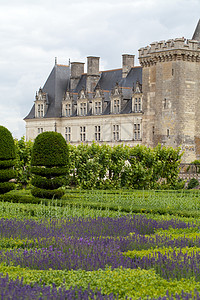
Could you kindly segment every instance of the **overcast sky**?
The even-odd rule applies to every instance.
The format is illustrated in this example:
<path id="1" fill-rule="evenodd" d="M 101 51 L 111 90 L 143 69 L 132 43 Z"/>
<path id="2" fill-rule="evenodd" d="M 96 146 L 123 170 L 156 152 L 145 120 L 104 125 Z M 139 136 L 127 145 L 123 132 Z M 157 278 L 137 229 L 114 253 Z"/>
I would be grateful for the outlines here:
<path id="1" fill-rule="evenodd" d="M 12 133 L 14 137 L 19 138 L 25 134 L 25 123 L 23 119 L 29 112 L 35 99 L 35 93 L 45 82 L 54 65 L 55 56 L 58 60 L 58 64 L 68 64 L 68 60 L 86 62 L 86 57 L 91 55 L 100 56 L 100 70 L 121 68 L 121 57 L 122 53 L 135 54 L 138 58 L 138 49 L 146 46 L 152 42 L 180 37 L 191 38 L 200 17 L 200 0 L 81 0 L 8 0 L 0 0 L 0 125 L 6 126 Z"/>

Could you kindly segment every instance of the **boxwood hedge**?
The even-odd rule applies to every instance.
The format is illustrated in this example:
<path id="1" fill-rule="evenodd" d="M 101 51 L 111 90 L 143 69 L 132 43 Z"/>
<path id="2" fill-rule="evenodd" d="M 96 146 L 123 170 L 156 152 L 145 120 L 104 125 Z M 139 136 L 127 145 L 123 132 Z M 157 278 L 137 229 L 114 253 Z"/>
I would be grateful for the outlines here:
<path id="1" fill-rule="evenodd" d="M 56 132 L 43 132 L 36 137 L 33 147 L 31 161 L 32 166 L 31 170 L 34 175 L 32 179 L 32 184 L 34 187 L 32 190 L 32 195 L 36 197 L 52 199 L 50 198 L 61 198 L 64 193 L 62 190 L 57 189 L 65 184 L 67 171 L 68 160 L 68 156 L 69 156 L 67 143 L 61 134 Z"/>
<path id="2" fill-rule="evenodd" d="M 14 141 L 12 136 L 9 130 L 3 126 L 0 126 L 0 194 L 3 194 L 11 190 L 15 187 L 14 183 L 9 182 L 9 180 L 15 178 L 15 172 L 13 168 L 14 164 L 14 160 L 16 156 Z"/>

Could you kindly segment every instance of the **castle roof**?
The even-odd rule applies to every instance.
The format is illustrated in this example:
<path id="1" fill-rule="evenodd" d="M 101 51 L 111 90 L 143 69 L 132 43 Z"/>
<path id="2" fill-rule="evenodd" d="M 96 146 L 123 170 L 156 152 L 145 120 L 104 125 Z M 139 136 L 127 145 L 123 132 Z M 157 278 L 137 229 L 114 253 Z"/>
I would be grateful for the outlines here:
<path id="1" fill-rule="evenodd" d="M 194 32 L 192 39 L 195 40 L 200 41 L 200 18 L 198 22 L 198 23 Z"/>
<path id="2" fill-rule="evenodd" d="M 69 66 L 58 65 L 56 63 L 42 89 L 42 91 L 48 95 L 48 108 L 44 118 L 57 118 L 61 117 L 63 96 L 70 86 L 70 70 Z M 135 86 L 137 81 L 142 82 L 142 67 L 132 67 L 129 72 L 125 78 L 122 78 L 122 69 L 117 69 L 99 72 L 100 75 L 98 83 L 98 87 L 103 91 L 104 97 L 104 101 L 109 102 L 112 89 L 118 84 L 122 91 L 123 98 L 127 100 L 131 100 L 133 86 Z M 87 85 L 87 74 L 82 74 L 76 87 L 73 91 L 72 95 L 76 103 L 77 97 L 83 87 L 86 91 Z M 35 103 L 31 110 L 25 119 L 31 119 L 35 118 Z M 88 98 L 92 99 L 94 93 L 88 93 Z M 103 115 L 108 113 L 109 106 L 108 106 Z"/>
<path id="3" fill-rule="evenodd" d="M 64 93 L 67 89 L 69 87 L 70 77 L 70 70 L 69 66 L 55 64 L 55 65 L 50 74 L 46 82 L 43 87 L 42 91 L 46 93 L 47 92 L 49 105 L 45 118 L 58 117 L 62 116 L 61 115 L 61 103 Z M 27 119 L 33 119 L 35 116 L 35 106 L 34 104 L 29 114 L 24 118 Z"/>

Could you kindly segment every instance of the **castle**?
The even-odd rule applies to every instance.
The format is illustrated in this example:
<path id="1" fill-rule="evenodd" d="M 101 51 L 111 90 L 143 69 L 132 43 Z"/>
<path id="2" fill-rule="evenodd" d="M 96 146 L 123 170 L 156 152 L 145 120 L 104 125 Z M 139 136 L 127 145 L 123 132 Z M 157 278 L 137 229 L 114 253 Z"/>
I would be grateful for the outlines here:
<path id="1" fill-rule="evenodd" d="M 29 114 L 25 117 L 26 127 L 26 138 L 33 140 L 40 133 L 44 131 L 56 131 L 61 133 L 67 141 L 73 144 L 99 142 L 97 143 L 120 144 L 134 146 L 138 144 L 154 147 L 159 143 L 163 146 L 181 147 L 184 152 L 183 161 L 187 163 L 200 158 L 200 22 L 199 20 L 192 39 L 178 38 L 165 41 L 155 42 L 144 48 L 139 49 L 139 58 L 140 66 L 134 66 L 134 55 L 122 54 L 122 67 L 114 70 L 99 71 L 99 57 L 87 56 L 87 73 L 84 73 L 84 62 L 71 62 L 69 66 L 65 65 L 59 65 L 55 60 L 55 65 L 45 84 L 36 94 L 34 104 Z"/>

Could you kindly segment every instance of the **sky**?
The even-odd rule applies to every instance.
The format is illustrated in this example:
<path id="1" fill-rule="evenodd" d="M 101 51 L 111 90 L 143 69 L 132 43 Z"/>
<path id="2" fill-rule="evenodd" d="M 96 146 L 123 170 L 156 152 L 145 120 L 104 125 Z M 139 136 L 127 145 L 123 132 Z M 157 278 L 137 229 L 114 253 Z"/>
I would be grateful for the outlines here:
<path id="1" fill-rule="evenodd" d="M 0 0 L 0 124 L 8 128 L 14 137 L 20 139 L 25 133 L 25 123 L 23 119 L 29 112 L 35 100 L 35 94 L 45 83 L 54 65 L 56 56 L 58 64 L 67 64 L 74 61 L 86 62 L 86 56 L 100 56 L 100 70 L 121 68 L 122 54 L 136 54 L 136 65 L 138 65 L 138 49 L 146 46 L 155 41 L 165 40 L 182 37 L 191 39 L 200 17 L 200 0 L 70 0 L 8 0 Z"/>

